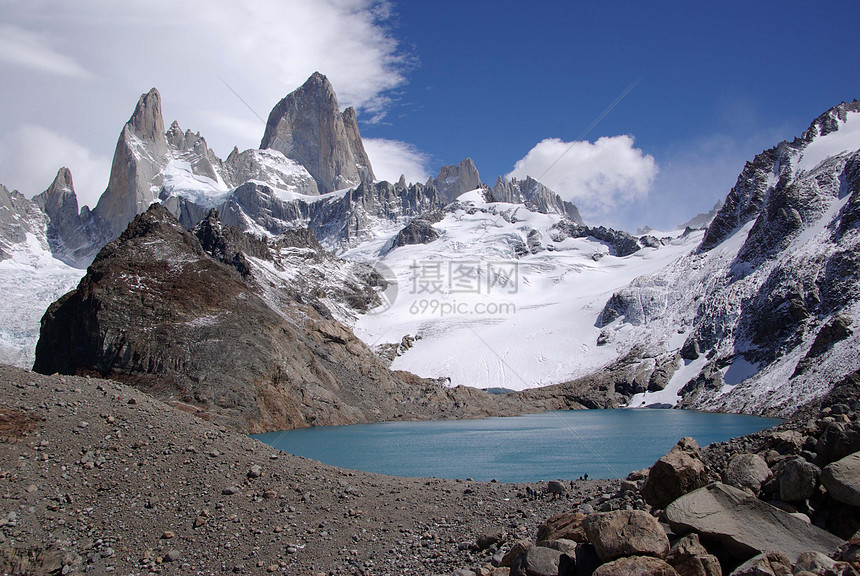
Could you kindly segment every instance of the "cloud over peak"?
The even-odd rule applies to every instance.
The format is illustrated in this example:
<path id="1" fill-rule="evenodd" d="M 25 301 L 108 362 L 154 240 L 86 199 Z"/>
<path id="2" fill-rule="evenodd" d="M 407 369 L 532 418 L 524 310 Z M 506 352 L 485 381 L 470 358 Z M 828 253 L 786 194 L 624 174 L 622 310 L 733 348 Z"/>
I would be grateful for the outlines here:
<path id="1" fill-rule="evenodd" d="M 644 199 L 648 194 L 658 172 L 658 167 L 653 157 L 634 146 L 634 138 L 628 134 L 610 137 L 601 137 L 596 142 L 582 141 L 565 142 L 557 138 L 545 139 L 532 148 L 525 157 L 517 162 L 508 177 L 524 178 L 530 176 L 537 179 L 567 200 L 575 203 L 587 219 L 599 219 L 610 214 L 619 206 Z"/>

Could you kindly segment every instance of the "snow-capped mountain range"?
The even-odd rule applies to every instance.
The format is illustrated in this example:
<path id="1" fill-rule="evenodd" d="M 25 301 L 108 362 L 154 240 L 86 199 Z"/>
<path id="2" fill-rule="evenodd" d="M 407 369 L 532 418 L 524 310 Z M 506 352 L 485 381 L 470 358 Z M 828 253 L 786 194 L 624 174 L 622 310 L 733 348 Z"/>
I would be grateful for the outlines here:
<path id="1" fill-rule="evenodd" d="M 280 101 L 270 115 L 260 149 L 233 152 L 222 161 L 207 146 L 204 138 L 174 123 L 165 131 L 158 91 L 144 93 L 120 135 L 107 188 L 94 209 L 78 207 L 70 172 L 62 168 L 49 189 L 31 200 L 0 186 L 0 284 L 6 296 L 0 304 L 0 362 L 31 365 L 41 317 L 48 304 L 73 287 L 97 253 L 153 202 L 160 202 L 189 230 L 218 210 L 221 225 L 233 226 L 270 240 L 306 227 L 331 255 L 303 264 L 302 250 L 288 250 L 277 263 L 247 254 L 248 265 L 267 301 L 277 303 L 284 289 L 294 298 L 306 293 L 315 307 L 348 327 L 395 369 L 471 387 L 519 389 L 586 382 L 601 390 L 604 406 L 662 404 L 737 411 L 782 413 L 827 391 L 839 379 L 860 368 L 854 325 L 860 311 L 857 247 L 860 195 L 860 103 L 844 103 L 819 116 L 801 137 L 764 152 L 747 165 L 708 227 L 639 235 L 584 225 L 576 208 L 535 180 L 497 180 L 493 187 L 483 184 L 471 159 L 443 169 L 426 183 L 375 181 L 353 110 L 340 111 L 334 91 L 324 76 L 315 73 L 303 86 Z M 366 292 L 374 286 L 385 303 L 369 310 Z"/>

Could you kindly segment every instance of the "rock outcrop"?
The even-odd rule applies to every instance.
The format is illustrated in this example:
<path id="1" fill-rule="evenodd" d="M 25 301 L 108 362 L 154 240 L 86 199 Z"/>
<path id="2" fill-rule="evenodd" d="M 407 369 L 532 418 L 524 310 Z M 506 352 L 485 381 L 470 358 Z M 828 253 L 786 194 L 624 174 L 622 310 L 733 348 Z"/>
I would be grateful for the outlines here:
<path id="1" fill-rule="evenodd" d="M 364 180 L 373 181 L 374 177 L 370 163 L 361 141 L 354 110 L 349 108 L 341 114 L 334 90 L 326 77 L 317 72 L 308 79 L 304 85 L 281 100 L 270 113 L 260 148 L 277 150 L 305 167 L 315 180 L 321 193 L 357 186 Z"/>
<path id="2" fill-rule="evenodd" d="M 584 223 L 576 206 L 569 202 L 564 200 L 557 194 L 539 182 L 530 177 L 520 181 L 513 177 L 510 181 L 499 176 L 492 190 L 487 191 L 488 201 L 495 202 L 523 203 L 538 212 L 549 214 L 557 214 L 567 217 L 576 225 L 582 227 Z"/>
<path id="3" fill-rule="evenodd" d="M 445 203 L 452 202 L 463 193 L 480 188 L 482 185 L 478 171 L 474 163 L 471 158 L 466 158 L 456 165 L 443 166 L 440 170 L 439 176 L 427 184 L 433 184 L 438 191 L 440 199 Z"/>

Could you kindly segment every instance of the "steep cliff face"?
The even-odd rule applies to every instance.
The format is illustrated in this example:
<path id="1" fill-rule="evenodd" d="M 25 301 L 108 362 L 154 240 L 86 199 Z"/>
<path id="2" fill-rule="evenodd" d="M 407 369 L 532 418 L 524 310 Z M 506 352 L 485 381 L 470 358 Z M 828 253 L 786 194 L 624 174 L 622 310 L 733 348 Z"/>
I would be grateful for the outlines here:
<path id="1" fill-rule="evenodd" d="M 111 238 L 119 236 L 136 215 L 145 211 L 150 204 L 157 200 L 163 177 L 162 173 L 168 162 L 168 144 L 164 128 L 160 93 L 154 88 L 141 97 L 131 117 L 124 127 L 118 140 L 112 164 L 108 186 L 100 198 L 93 212 L 108 224 Z"/>
<path id="2" fill-rule="evenodd" d="M 304 85 L 281 100 L 270 113 L 260 148 L 277 150 L 305 167 L 313 177 L 321 193 L 357 186 L 364 180 L 374 181 L 373 172 L 360 138 L 354 110 L 340 112 L 336 95 L 328 79 L 320 73 L 314 73 Z"/>
<path id="3" fill-rule="evenodd" d="M 499 405 L 487 394 L 483 402 L 462 402 L 476 391 L 449 390 L 432 381 L 388 371 L 381 361 L 343 325 L 279 288 L 274 278 L 285 284 L 291 273 L 273 274 L 278 266 L 295 266 L 315 251 L 311 237 L 295 237 L 278 247 L 234 232 L 225 233 L 213 215 L 192 235 L 163 206 L 156 204 L 135 219 L 120 238 L 101 251 L 76 289 L 57 301 L 44 315 L 34 370 L 44 373 L 99 374 L 127 382 L 159 397 L 241 430 L 255 432 L 316 425 L 343 424 L 395 418 L 500 413 Z M 282 251 L 295 250 L 306 255 L 290 262 Z M 281 257 L 280 263 L 267 255 L 274 250 Z M 325 295 L 311 292 L 305 296 L 319 300 Z"/>
<path id="4" fill-rule="evenodd" d="M 445 166 L 441 168 L 438 177 L 430 183 L 437 189 L 440 199 L 444 202 L 451 202 L 464 193 L 481 187 L 482 185 L 478 171 L 474 163 L 471 158 L 466 158 L 456 165 Z"/>
<path id="5" fill-rule="evenodd" d="M 107 228 L 104 222 L 98 218 L 85 206 L 79 211 L 71 173 L 68 168 L 61 168 L 49 188 L 32 199 L 48 217 L 47 236 L 50 249 L 54 257 L 75 268 L 84 268 L 90 263 L 100 247 L 107 243 L 111 238 L 107 236 Z"/>

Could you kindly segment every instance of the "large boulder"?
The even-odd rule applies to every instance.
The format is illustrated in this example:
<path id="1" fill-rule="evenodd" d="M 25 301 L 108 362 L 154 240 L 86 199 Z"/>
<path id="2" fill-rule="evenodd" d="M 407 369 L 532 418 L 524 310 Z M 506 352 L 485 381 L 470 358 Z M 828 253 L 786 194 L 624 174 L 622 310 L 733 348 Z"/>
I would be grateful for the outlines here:
<path id="1" fill-rule="evenodd" d="M 511 576 L 558 576 L 559 570 L 559 564 L 562 553 L 560 551 L 540 546 L 533 546 L 528 549 L 514 561 L 510 572 Z"/>
<path id="2" fill-rule="evenodd" d="M 637 555 L 664 558 L 669 550 L 669 541 L 665 532 L 655 517 L 645 512 L 644 511 L 618 511 L 593 514 L 586 519 L 584 526 L 589 541 L 595 548 L 601 560 L 607 562 L 620 557 Z"/>
<path id="3" fill-rule="evenodd" d="M 745 454 L 737 454 L 731 458 L 723 475 L 724 482 L 729 485 L 749 491 L 754 495 L 758 494 L 762 486 L 772 477 L 772 473 L 764 459 L 760 456 L 756 454 L 743 453 Z"/>
<path id="4" fill-rule="evenodd" d="M 715 483 L 694 491 L 678 499 L 666 508 L 665 515 L 672 529 L 679 533 L 697 532 L 702 538 L 720 545 L 726 554 L 734 559 L 743 561 L 765 551 L 778 551 L 794 562 L 803 552 L 814 551 L 830 554 L 842 544 L 842 540 L 823 530 L 755 498 L 746 492 L 721 483 Z"/>
<path id="5" fill-rule="evenodd" d="M 821 481 L 832 498 L 838 501 L 851 506 L 860 506 L 860 452 L 856 452 L 828 465 L 824 469 L 821 476 Z"/>
<path id="6" fill-rule="evenodd" d="M 648 504 L 658 508 L 664 508 L 679 497 L 689 492 L 705 485 L 708 481 L 708 475 L 706 467 L 701 457 L 698 445 L 692 437 L 684 437 L 665 455 L 658 460 L 651 468 L 641 492 L 643 497 Z"/>
<path id="7" fill-rule="evenodd" d="M 778 477 L 779 481 L 779 491 L 780 499 L 787 502 L 801 501 L 812 497 L 817 487 L 820 470 L 817 466 L 801 458 L 794 458 L 784 463 Z"/>
<path id="8" fill-rule="evenodd" d="M 827 425 L 819 436 L 815 449 L 815 451 L 822 460 L 827 463 L 833 462 L 855 452 L 860 451 L 860 423 L 854 422 L 849 423 L 843 422 L 832 422 Z"/>
<path id="9" fill-rule="evenodd" d="M 693 533 L 683 537 L 672 546 L 666 560 L 681 576 L 721 576 L 722 572 L 719 560 L 708 552 L 700 542 L 697 534 Z"/>
<path id="10" fill-rule="evenodd" d="M 583 523 L 587 515 L 580 513 L 562 513 L 548 519 L 538 527 L 536 543 L 540 544 L 545 541 L 564 539 L 570 540 L 581 543 L 584 543 L 588 541 Z"/>
<path id="11" fill-rule="evenodd" d="M 618 559 L 600 566 L 593 574 L 593 576 L 679 576 L 675 569 L 670 565 L 664 561 L 657 558 L 645 556 L 632 556 Z"/>

